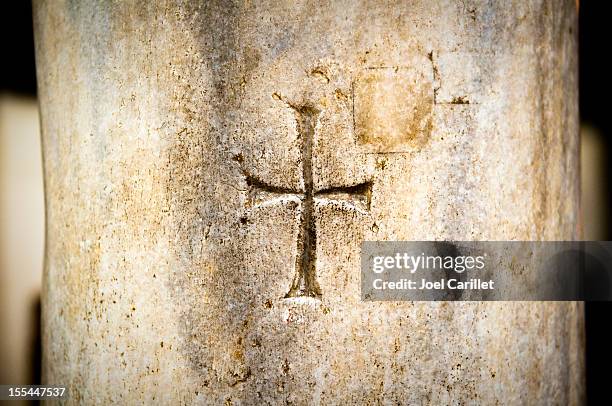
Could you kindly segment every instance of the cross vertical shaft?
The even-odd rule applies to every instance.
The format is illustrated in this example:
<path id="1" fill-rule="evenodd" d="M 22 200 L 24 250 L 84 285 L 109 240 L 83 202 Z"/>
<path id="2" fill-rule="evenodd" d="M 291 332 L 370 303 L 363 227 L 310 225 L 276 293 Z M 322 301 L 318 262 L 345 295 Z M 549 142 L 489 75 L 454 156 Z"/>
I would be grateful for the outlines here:
<path id="1" fill-rule="evenodd" d="M 321 297 L 321 291 L 316 279 L 316 226 L 314 216 L 314 187 L 312 165 L 312 160 L 315 128 L 319 111 L 311 106 L 294 107 L 299 135 L 301 139 L 302 167 L 302 176 L 304 188 L 304 195 L 301 213 L 297 252 L 299 253 L 296 259 L 296 274 L 287 297 L 305 296 L 312 297 Z"/>

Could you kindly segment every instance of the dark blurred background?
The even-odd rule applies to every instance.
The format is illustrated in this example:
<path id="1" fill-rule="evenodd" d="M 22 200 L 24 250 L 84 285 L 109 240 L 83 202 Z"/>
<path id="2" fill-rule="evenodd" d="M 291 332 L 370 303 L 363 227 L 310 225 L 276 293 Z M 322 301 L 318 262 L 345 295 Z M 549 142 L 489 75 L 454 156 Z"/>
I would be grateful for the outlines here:
<path id="1" fill-rule="evenodd" d="M 44 206 L 42 168 L 36 88 L 31 7 L 29 0 L 12 1 L 0 4 L 2 48 L 0 70 L 0 384 L 32 384 L 40 382 L 41 345 L 40 340 L 40 292 L 44 245 Z"/>
<path id="2" fill-rule="evenodd" d="M 42 265 L 44 212 L 43 203 L 35 71 L 30 1 L 5 2 L 0 6 L 2 22 L 3 56 L 0 75 L 0 384 L 17 384 L 36 383 L 40 381 L 40 277 Z M 608 216 L 608 208 L 612 198 L 612 190 L 608 180 L 612 170 L 609 159 L 612 155 L 612 115 L 609 111 L 610 80 L 607 62 L 607 47 L 609 39 L 606 2 L 591 0 L 580 3 L 580 105 L 582 125 L 582 197 L 585 239 L 610 240 L 612 228 Z M 586 335 L 587 395 L 590 404 L 599 404 L 600 400 L 609 398 L 610 369 L 612 365 L 612 329 L 607 316 L 612 310 L 611 302 L 590 302 L 585 304 L 586 320 Z"/>
<path id="3" fill-rule="evenodd" d="M 590 213 L 588 209 L 595 205 L 590 199 L 601 199 L 601 227 L 594 233 L 597 240 L 611 240 L 612 226 L 608 213 L 612 196 L 612 188 L 609 180 L 612 173 L 612 116 L 610 112 L 610 103 L 607 99 L 611 89 L 610 71 L 606 62 L 609 48 L 610 34 L 607 18 L 608 2 L 592 0 L 580 2 L 579 42 L 580 50 L 580 111 L 583 128 L 582 135 L 589 131 L 595 145 L 586 146 L 583 138 L 582 166 L 583 170 L 583 187 L 592 184 L 599 184 L 601 189 L 593 195 L 587 197 L 583 191 L 583 210 L 585 222 Z M 587 398 L 590 404 L 610 404 L 610 382 L 612 362 L 612 302 L 607 302 L 585 302 L 586 332 Z M 585 176 L 586 167 L 601 165 L 602 176 L 598 179 L 590 179 Z M 591 156 L 587 155 L 590 148 L 595 150 Z"/>

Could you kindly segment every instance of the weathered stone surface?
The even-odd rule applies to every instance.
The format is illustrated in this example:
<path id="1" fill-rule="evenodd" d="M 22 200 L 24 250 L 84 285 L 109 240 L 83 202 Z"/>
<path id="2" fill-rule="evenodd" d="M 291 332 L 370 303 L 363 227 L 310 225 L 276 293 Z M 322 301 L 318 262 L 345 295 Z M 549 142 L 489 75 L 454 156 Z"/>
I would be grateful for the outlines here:
<path id="1" fill-rule="evenodd" d="M 98 3 L 59 1 L 35 1 L 36 50 L 43 131 L 47 213 L 47 245 L 44 287 L 44 380 L 72 387 L 72 400 L 90 402 L 347 404 L 352 403 L 577 403 L 583 398 L 582 307 L 575 303 L 366 303 L 359 301 L 359 247 L 362 240 L 540 240 L 575 239 L 578 204 L 576 13 L 574 2 L 454 2 L 310 1 L 288 2 Z"/>

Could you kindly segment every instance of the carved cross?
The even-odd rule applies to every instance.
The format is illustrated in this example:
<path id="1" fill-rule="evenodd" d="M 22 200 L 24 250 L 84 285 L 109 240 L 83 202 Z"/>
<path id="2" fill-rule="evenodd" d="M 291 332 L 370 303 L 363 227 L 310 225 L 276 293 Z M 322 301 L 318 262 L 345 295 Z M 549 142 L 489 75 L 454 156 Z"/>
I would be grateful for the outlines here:
<path id="1" fill-rule="evenodd" d="M 320 298 L 322 293 L 316 277 L 316 254 L 317 234 L 314 207 L 315 203 L 339 204 L 342 209 L 354 210 L 365 214 L 369 213 L 371 196 L 371 182 L 365 182 L 352 185 L 328 188 L 319 190 L 315 189 L 313 179 L 312 160 L 314 139 L 317 120 L 320 111 L 309 105 L 297 106 L 289 105 L 294 111 L 299 136 L 301 140 L 302 170 L 303 190 L 295 190 L 273 186 L 257 178 L 247 174 L 247 183 L 249 187 L 249 201 L 253 207 L 265 204 L 273 204 L 285 197 L 293 196 L 298 198 L 301 202 L 300 223 L 297 240 L 297 255 L 295 263 L 296 273 L 289 290 L 284 298 L 299 297 L 309 297 Z M 260 195 L 264 196 L 263 200 Z"/>

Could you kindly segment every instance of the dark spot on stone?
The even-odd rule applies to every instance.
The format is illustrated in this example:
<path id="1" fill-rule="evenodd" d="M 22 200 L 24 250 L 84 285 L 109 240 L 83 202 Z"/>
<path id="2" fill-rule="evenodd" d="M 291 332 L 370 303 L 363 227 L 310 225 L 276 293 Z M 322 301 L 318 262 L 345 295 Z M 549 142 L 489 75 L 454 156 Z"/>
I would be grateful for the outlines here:
<path id="1" fill-rule="evenodd" d="M 244 371 L 244 372 L 233 374 L 234 379 L 235 377 L 235 382 L 229 385 L 232 387 L 249 379 L 251 375 L 251 369 L 247 367 Z"/>
<path id="2" fill-rule="evenodd" d="M 453 242 L 440 242 L 436 244 L 437 254 L 443 258 L 450 257 L 455 258 L 461 255 L 460 249 Z M 446 300 L 457 300 L 463 295 L 463 289 L 450 289 L 447 287 L 442 294 L 444 297 L 439 299 Z M 465 272 L 456 272 L 455 269 L 444 269 L 444 277 L 447 281 L 450 279 L 455 279 L 462 282 L 465 280 Z M 447 282 L 446 286 L 448 286 Z"/>
<path id="3" fill-rule="evenodd" d="M 470 103 L 466 96 L 460 96 L 456 97 L 453 97 L 453 98 L 450 103 L 451 104 L 470 104 Z"/>
<path id="4" fill-rule="evenodd" d="M 330 80 L 324 68 L 319 67 L 314 69 L 313 69 L 310 74 L 312 76 L 328 84 Z"/>

